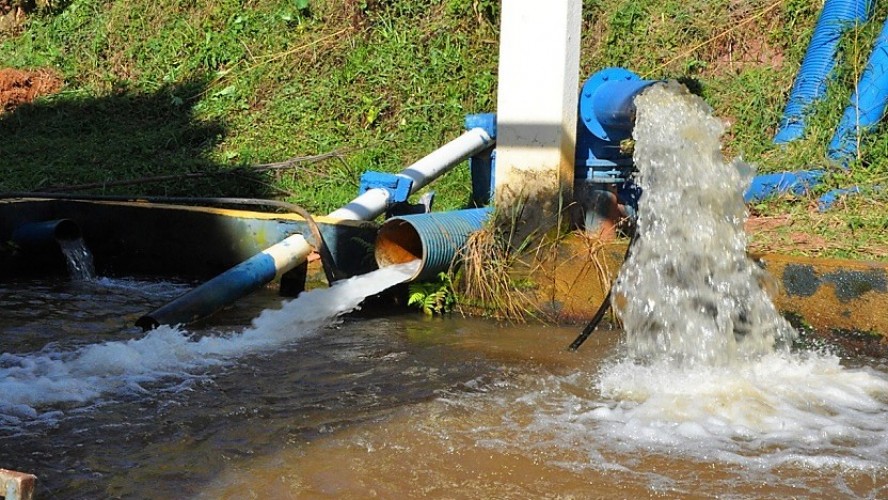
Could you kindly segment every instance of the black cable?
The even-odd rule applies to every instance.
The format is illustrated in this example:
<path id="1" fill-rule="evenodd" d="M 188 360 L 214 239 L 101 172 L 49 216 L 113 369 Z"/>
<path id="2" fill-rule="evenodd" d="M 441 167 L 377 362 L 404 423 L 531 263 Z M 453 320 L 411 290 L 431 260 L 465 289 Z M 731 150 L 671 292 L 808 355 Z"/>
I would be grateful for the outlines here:
<path id="1" fill-rule="evenodd" d="M 583 330 L 569 346 L 567 350 L 576 351 L 588 338 L 597 328 L 611 304 L 610 301 L 614 283 L 612 283 L 604 299 L 593 317 Z M 633 233 L 626 250 L 624 257 L 624 264 L 628 259 L 633 245 L 637 239 L 638 232 L 637 228 Z"/>
<path id="2" fill-rule="evenodd" d="M 275 200 L 248 198 L 206 197 L 186 197 L 152 196 L 106 195 L 86 195 L 62 193 L 24 192 L 0 193 L 0 199 L 21 198 L 38 198 L 68 200 L 100 201 L 138 202 L 181 204 L 187 205 L 222 206 L 249 206 L 270 207 L 284 209 L 299 214 L 297 204 Z"/>

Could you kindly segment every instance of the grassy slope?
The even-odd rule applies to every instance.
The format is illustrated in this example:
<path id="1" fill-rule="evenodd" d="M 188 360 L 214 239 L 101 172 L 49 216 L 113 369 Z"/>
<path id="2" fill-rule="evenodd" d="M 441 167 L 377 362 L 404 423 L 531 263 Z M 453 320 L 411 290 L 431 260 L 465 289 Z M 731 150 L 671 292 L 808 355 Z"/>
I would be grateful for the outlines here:
<path id="1" fill-rule="evenodd" d="M 494 0 L 270 0 L 199 2 L 184 0 L 75 0 L 53 15 L 34 15 L 23 34 L 0 44 L 0 66 L 57 68 L 66 80 L 65 92 L 0 118 L 0 148 L 4 170 L 0 190 L 36 190 L 52 186 L 186 172 L 230 172 L 205 178 L 107 189 L 102 192 L 263 196 L 282 197 L 318 212 L 330 211 L 355 195 L 359 174 L 368 169 L 396 171 L 460 132 L 464 114 L 495 110 L 498 2 Z M 846 37 L 839 76 L 824 103 L 815 110 L 806 138 L 783 149 L 770 142 L 818 14 L 819 2 L 796 0 L 764 1 L 586 0 L 581 74 L 587 75 L 604 66 L 624 66 L 648 78 L 680 78 L 705 97 L 719 115 L 733 123 L 724 146 L 729 155 L 741 154 L 764 171 L 825 168 L 833 172 L 828 186 L 888 184 L 888 126 L 867 137 L 862 158 L 845 174 L 827 163 L 824 150 L 881 23 L 870 23 Z M 781 200 L 752 207 L 772 224 L 755 238 L 754 246 L 849 257 L 888 258 L 888 189 L 843 201 L 835 211 L 819 215 L 808 198 Z M 459 207 L 469 196 L 468 172 L 462 167 L 435 184 L 441 208 Z M 337 158 L 284 171 L 256 172 L 249 165 L 330 151 L 341 153 Z M 875 19 L 884 19 L 888 7 L 882 6 Z"/>

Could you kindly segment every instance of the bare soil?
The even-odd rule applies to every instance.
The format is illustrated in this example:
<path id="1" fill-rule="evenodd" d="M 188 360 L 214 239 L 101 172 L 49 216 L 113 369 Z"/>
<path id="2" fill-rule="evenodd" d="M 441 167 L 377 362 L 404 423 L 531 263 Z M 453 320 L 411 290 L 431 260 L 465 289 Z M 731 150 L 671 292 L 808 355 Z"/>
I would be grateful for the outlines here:
<path id="1" fill-rule="evenodd" d="M 0 70 L 0 113 L 11 111 L 18 106 L 33 102 L 36 98 L 58 92 L 62 87 L 64 82 L 58 74 L 50 70 L 40 69 L 31 71 L 6 68 Z"/>

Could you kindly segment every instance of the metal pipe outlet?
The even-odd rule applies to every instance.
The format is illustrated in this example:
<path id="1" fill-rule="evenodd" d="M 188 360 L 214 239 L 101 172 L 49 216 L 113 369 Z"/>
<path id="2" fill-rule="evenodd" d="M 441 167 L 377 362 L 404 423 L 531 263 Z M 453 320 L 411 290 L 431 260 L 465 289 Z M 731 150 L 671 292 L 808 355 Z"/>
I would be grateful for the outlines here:
<path id="1" fill-rule="evenodd" d="M 471 209 L 394 217 L 387 220 L 381 227 L 377 237 L 375 249 L 375 258 L 379 268 L 420 260 L 422 264 L 408 281 L 428 279 L 449 268 L 454 258 L 465 245 L 470 234 L 481 229 L 490 212 L 489 208 Z"/>
<path id="2" fill-rule="evenodd" d="M 81 232 L 78 224 L 70 219 L 59 219 L 53 220 L 29 223 L 24 224 L 16 228 L 12 233 L 11 238 L 13 242 L 22 247 L 34 248 L 45 247 L 63 240 L 75 240 L 81 237 Z"/>

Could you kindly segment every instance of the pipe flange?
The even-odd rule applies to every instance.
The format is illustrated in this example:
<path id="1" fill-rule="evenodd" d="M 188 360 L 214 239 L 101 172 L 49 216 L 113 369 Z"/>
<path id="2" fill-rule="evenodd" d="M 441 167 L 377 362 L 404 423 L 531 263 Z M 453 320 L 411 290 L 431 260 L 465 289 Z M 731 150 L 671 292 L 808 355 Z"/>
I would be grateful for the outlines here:
<path id="1" fill-rule="evenodd" d="M 612 67 L 600 70 L 587 79 L 582 88 L 580 96 L 580 117 L 582 122 L 590 132 L 597 137 L 606 141 L 610 141 L 611 139 L 605 127 L 601 122 L 596 114 L 595 103 L 595 98 L 601 86 L 617 81 L 627 81 L 642 80 L 639 76 L 627 69 L 618 67 Z"/>

